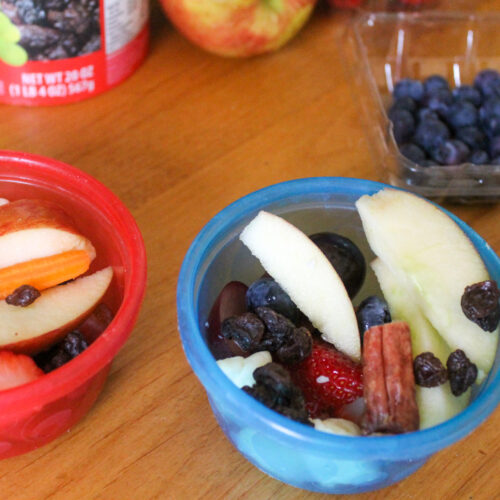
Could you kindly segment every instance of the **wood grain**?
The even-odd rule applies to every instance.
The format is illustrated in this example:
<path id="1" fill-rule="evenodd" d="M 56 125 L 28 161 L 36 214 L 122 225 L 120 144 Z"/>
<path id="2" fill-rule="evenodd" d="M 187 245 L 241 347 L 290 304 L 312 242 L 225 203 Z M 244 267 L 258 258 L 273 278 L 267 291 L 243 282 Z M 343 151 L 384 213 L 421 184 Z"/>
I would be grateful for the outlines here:
<path id="1" fill-rule="evenodd" d="M 111 188 L 132 211 L 145 237 L 149 261 L 147 298 L 132 336 L 116 359 L 102 395 L 87 417 L 66 435 L 37 451 L 0 462 L 0 495 L 2 499 L 194 499 L 199 498 L 318 499 L 324 496 L 294 489 L 263 474 L 247 462 L 229 443 L 216 423 L 203 390 L 184 357 L 177 331 L 175 293 L 178 271 L 189 244 L 208 219 L 235 199 L 266 185 L 298 177 L 332 175 L 376 179 L 356 100 L 341 55 L 344 29 L 350 14 L 318 11 L 308 25 L 292 43 L 275 54 L 248 60 L 227 60 L 208 55 L 187 42 L 169 26 L 158 9 L 154 9 L 151 52 L 144 65 L 125 83 L 101 96 L 82 103 L 54 108 L 1 107 L 0 147 L 51 156 L 81 168 Z M 500 499 L 500 413 L 498 409 L 473 435 L 435 455 L 423 468 L 399 484 L 378 492 L 348 497 L 363 499 Z M 495 251 L 500 252 L 500 205 L 449 208 L 486 238 Z M 480 8 L 500 9 L 500 1 L 476 2 Z"/>

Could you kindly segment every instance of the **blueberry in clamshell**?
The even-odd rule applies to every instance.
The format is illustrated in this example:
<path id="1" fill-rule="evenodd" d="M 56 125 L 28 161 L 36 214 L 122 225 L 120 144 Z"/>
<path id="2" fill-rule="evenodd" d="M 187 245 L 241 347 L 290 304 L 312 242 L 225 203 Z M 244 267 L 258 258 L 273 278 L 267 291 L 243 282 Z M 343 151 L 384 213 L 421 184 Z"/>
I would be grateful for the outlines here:
<path id="1" fill-rule="evenodd" d="M 474 150 L 478 149 L 481 150 L 486 148 L 487 140 L 485 134 L 476 126 L 466 126 L 468 127 L 459 128 L 456 132 L 456 138 L 460 140 L 466 144 L 470 148 Z"/>
<path id="2" fill-rule="evenodd" d="M 495 158 L 499 156 L 500 156 L 500 135 L 491 138 L 489 144 L 489 152 L 491 156 L 491 157 Z"/>
<path id="3" fill-rule="evenodd" d="M 453 96 L 451 92 L 447 89 L 437 89 L 433 94 L 425 97 L 423 102 L 425 106 L 432 110 L 436 112 L 443 117 L 447 115 L 449 108 L 453 102 Z"/>
<path id="4" fill-rule="evenodd" d="M 426 159 L 426 155 L 424 151 L 420 147 L 415 144 L 411 143 L 405 143 L 400 146 L 400 150 L 401 154 L 410 160 L 417 164 L 419 164 Z"/>
<path id="5" fill-rule="evenodd" d="M 479 110 L 479 114 L 480 122 L 483 128 L 487 135 L 492 136 L 500 135 L 500 98 L 496 97 L 491 97 L 485 101 Z"/>
<path id="6" fill-rule="evenodd" d="M 420 81 L 407 78 L 401 80 L 396 83 L 394 89 L 393 94 L 395 98 L 410 97 L 416 101 L 420 101 L 424 94 L 424 86 Z"/>
<path id="7" fill-rule="evenodd" d="M 253 312 L 258 307 L 269 307 L 294 322 L 298 319 L 299 312 L 298 308 L 289 296 L 273 278 L 267 276 L 257 280 L 250 285 L 246 294 L 247 307 Z"/>
<path id="8" fill-rule="evenodd" d="M 423 107 L 418 110 L 417 114 L 419 121 L 430 120 L 440 120 L 439 116 L 436 111 L 430 109 L 426 107 Z"/>
<path id="9" fill-rule="evenodd" d="M 429 153 L 434 160 L 443 165 L 458 165 L 466 161 L 470 153 L 470 151 L 466 144 L 456 139 L 448 140 L 440 144 Z"/>
<path id="10" fill-rule="evenodd" d="M 453 128 L 458 129 L 462 127 L 472 126 L 476 125 L 478 118 L 478 112 L 476 107 L 471 103 L 467 101 L 457 101 L 451 105 L 447 113 L 447 118 L 448 122 Z"/>
<path id="11" fill-rule="evenodd" d="M 441 89 L 449 90 L 449 86 L 448 82 L 445 78 L 440 75 L 432 75 L 425 79 L 424 84 L 424 91 L 426 95 L 432 95 Z"/>
<path id="12" fill-rule="evenodd" d="M 430 167 L 438 165 L 434 160 L 430 159 L 426 159 L 419 163 L 419 166 L 426 167 Z"/>
<path id="13" fill-rule="evenodd" d="M 348 294 L 351 299 L 358 293 L 364 281 L 366 272 L 366 265 L 364 257 L 360 250 L 350 239 L 338 234 L 331 232 L 322 232 L 308 236 L 324 254 L 330 262 L 343 282 Z"/>
<path id="14" fill-rule="evenodd" d="M 473 104 L 474 106 L 479 107 L 481 103 L 482 99 L 481 93 L 475 88 L 469 85 L 463 85 L 454 89 L 453 89 L 452 93 L 456 101 L 467 101 Z"/>
<path id="15" fill-rule="evenodd" d="M 391 111 L 397 109 L 404 109 L 410 112 L 410 113 L 414 113 L 417 109 L 417 104 L 415 100 L 410 97 L 406 96 L 394 100 L 389 111 L 389 116 L 391 112 Z"/>
<path id="16" fill-rule="evenodd" d="M 490 158 L 487 152 L 483 150 L 474 150 L 470 155 L 468 159 L 469 162 L 476 165 L 486 165 L 490 162 Z"/>
<path id="17" fill-rule="evenodd" d="M 393 125 L 393 132 L 396 142 L 399 144 L 403 143 L 410 139 L 413 134 L 415 130 L 415 121 L 413 115 L 408 111 L 404 109 L 395 109 L 390 113 L 389 117 Z"/>
<path id="18" fill-rule="evenodd" d="M 497 96 L 495 97 L 500 97 L 500 74 L 496 70 L 490 69 L 486 69 L 478 73 L 474 81 L 474 87 L 480 91 L 483 96 L 488 97 Z"/>
<path id="19" fill-rule="evenodd" d="M 427 120 L 420 122 L 416 129 L 414 141 L 425 150 L 429 152 L 434 148 L 445 141 L 450 138 L 450 132 L 447 126 L 440 120 Z"/>
<path id="20" fill-rule="evenodd" d="M 356 315 L 360 334 L 362 339 L 365 331 L 369 330 L 371 327 L 391 322 L 391 316 L 387 302 L 383 299 L 377 296 L 369 296 L 360 303 L 356 311 Z"/>

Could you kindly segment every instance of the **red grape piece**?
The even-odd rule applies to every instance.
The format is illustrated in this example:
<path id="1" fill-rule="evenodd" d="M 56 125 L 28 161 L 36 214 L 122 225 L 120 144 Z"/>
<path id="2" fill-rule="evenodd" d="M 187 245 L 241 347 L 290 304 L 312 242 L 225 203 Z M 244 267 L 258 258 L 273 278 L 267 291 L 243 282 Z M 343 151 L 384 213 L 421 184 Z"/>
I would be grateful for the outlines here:
<path id="1" fill-rule="evenodd" d="M 246 299 L 246 292 L 248 288 L 245 284 L 238 281 L 233 281 L 226 284 L 215 301 L 209 315 L 206 327 L 208 345 L 212 353 L 217 360 L 235 356 L 246 356 L 249 354 L 241 350 L 234 341 L 225 339 L 222 335 L 221 330 L 221 323 L 227 318 L 233 316 L 237 316 L 247 312 Z"/>

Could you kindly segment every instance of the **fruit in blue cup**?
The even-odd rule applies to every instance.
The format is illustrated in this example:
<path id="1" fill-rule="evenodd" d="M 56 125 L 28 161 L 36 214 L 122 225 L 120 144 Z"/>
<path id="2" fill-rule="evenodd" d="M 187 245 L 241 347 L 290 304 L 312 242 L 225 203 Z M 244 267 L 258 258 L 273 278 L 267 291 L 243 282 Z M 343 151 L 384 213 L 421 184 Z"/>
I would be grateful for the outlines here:
<path id="1" fill-rule="evenodd" d="M 228 207 L 211 221 L 196 239 L 187 255 L 179 278 L 178 293 L 179 328 L 187 357 L 207 392 L 215 415 L 227 436 L 246 457 L 264 471 L 290 484 L 312 490 L 334 493 L 352 493 L 376 489 L 398 481 L 418 468 L 430 455 L 467 434 L 495 407 L 500 396 L 495 384 L 498 378 L 498 357 L 486 378 L 487 364 L 493 361 L 475 358 L 483 378 L 482 386 L 472 394 L 475 404 L 451 419 L 418 431 L 401 434 L 367 437 L 341 434 L 338 421 L 346 419 L 340 414 L 332 425 L 334 435 L 297 422 L 268 408 L 252 395 L 236 387 L 218 367 L 206 344 L 204 324 L 215 299 L 226 283 L 235 280 L 248 284 L 262 276 L 264 270 L 238 239 L 239 235 L 260 210 L 277 214 L 307 234 L 329 231 L 344 235 L 355 243 L 370 263 L 374 258 L 354 203 L 365 194 L 372 195 L 385 188 L 381 184 L 351 179 L 300 179 L 272 187 L 250 195 Z M 417 390 L 425 395 L 417 398 L 417 403 L 426 405 L 422 401 L 442 402 L 442 416 L 432 411 L 421 411 L 427 423 L 460 410 L 460 405 L 450 398 L 447 386 L 441 389 Z M 478 250 L 491 278 L 499 281 L 498 258 L 473 231 L 451 216 L 458 232 L 464 231 Z M 370 270 L 356 300 L 360 302 L 366 296 L 383 294 L 374 273 Z M 441 334 L 421 334 L 420 345 L 439 348 Z M 395 328 L 401 329 L 405 319 L 415 322 L 428 317 L 421 312 L 420 298 L 418 312 L 408 318 L 394 317 Z M 300 308 L 304 306 L 284 283 L 280 283 Z M 406 290 L 416 293 L 407 283 Z M 354 362 L 356 355 L 353 350 L 350 355 Z M 274 270 L 264 267 L 271 275 Z M 294 396 L 294 405 L 300 401 Z M 350 301 L 341 302 L 347 307 Z M 319 383 L 325 380 L 319 375 Z M 272 276 L 279 282 L 279 276 Z"/>

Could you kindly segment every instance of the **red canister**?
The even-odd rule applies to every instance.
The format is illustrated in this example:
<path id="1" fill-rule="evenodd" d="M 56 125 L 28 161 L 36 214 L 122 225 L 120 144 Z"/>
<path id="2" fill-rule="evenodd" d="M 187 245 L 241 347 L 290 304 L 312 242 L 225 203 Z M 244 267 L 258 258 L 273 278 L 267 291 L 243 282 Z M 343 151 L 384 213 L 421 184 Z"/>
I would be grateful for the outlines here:
<path id="1" fill-rule="evenodd" d="M 146 56 L 149 33 L 149 0 L 0 0 L 0 102 L 23 105 L 51 105 L 75 102 L 98 94 L 116 85 L 132 74 Z"/>

